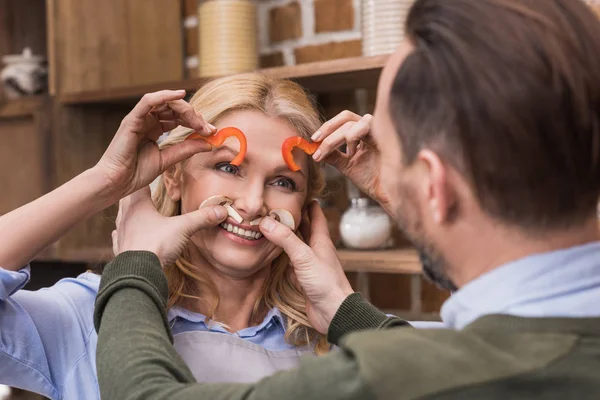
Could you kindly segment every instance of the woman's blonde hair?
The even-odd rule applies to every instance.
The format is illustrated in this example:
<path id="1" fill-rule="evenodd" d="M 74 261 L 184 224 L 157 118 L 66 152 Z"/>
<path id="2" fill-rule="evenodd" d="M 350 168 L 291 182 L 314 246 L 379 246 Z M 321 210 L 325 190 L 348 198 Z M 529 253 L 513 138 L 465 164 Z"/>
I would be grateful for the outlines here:
<path id="1" fill-rule="evenodd" d="M 296 130 L 300 136 L 308 139 L 320 126 L 322 122 L 314 104 L 302 87 L 293 82 L 256 73 L 251 73 L 216 79 L 206 84 L 191 98 L 190 103 L 194 108 L 207 122 L 212 123 L 229 112 L 241 110 L 254 110 L 259 111 L 270 117 L 281 118 Z M 324 335 L 320 334 L 311 327 L 307 317 L 305 299 L 292 280 L 289 273 L 289 258 L 283 253 L 272 262 L 270 273 L 263 288 L 263 292 L 254 307 L 251 320 L 255 320 L 267 309 L 277 307 L 285 317 L 287 326 L 285 338 L 288 343 L 297 346 L 314 345 L 317 355 L 329 351 L 329 346 Z M 209 307 L 208 320 L 213 317 L 219 301 L 219 297 L 215 286 L 208 277 L 191 264 L 185 252 L 175 263 L 165 269 L 169 284 L 169 295 L 168 306 L 181 305 L 189 298 L 205 302 Z M 153 196 L 154 203 L 161 214 L 171 216 L 180 214 L 180 201 L 174 201 L 168 196 L 164 181 L 161 176 Z M 310 159 L 307 177 L 308 185 L 306 203 L 319 195 L 324 185 L 324 179 L 318 165 Z M 161 149 L 183 141 L 192 131 L 181 127 L 171 132 L 161 144 Z"/>

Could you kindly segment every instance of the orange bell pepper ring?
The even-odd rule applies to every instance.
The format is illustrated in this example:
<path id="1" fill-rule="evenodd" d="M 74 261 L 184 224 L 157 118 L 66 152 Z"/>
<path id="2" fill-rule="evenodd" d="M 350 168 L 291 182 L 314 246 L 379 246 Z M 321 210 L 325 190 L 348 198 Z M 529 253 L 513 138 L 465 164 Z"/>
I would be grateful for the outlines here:
<path id="1" fill-rule="evenodd" d="M 240 149 L 237 155 L 230 163 L 235 166 L 240 166 L 245 157 L 247 150 L 247 139 L 242 131 L 233 127 L 227 127 L 218 131 L 215 135 L 208 137 L 202 136 L 195 132 L 189 135 L 185 140 L 192 139 L 199 139 L 204 140 L 214 147 L 218 147 L 222 145 L 226 139 L 233 136 L 237 138 L 240 145 Z"/>
<path id="2" fill-rule="evenodd" d="M 290 170 L 295 172 L 301 169 L 295 162 L 293 156 L 293 149 L 297 147 L 304 151 L 306 154 L 310 155 L 314 154 L 321 144 L 319 143 L 310 142 L 305 139 L 301 137 L 290 137 L 283 142 L 282 148 L 282 152 L 283 158 L 286 164 Z"/>

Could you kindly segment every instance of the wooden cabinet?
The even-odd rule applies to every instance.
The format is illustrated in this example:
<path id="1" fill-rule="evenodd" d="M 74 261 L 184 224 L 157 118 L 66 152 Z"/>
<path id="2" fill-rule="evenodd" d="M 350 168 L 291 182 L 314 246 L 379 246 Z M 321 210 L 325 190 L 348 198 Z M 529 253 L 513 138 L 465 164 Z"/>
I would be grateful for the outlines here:
<path id="1" fill-rule="evenodd" d="M 76 93 L 84 91 L 107 90 L 135 85 L 153 84 L 168 81 L 175 81 L 183 79 L 183 64 L 181 0 L 105 0 L 100 2 L 96 0 L 48 0 L 48 9 L 49 59 L 51 74 L 51 86 L 53 94 L 63 94 Z"/>
<path id="2" fill-rule="evenodd" d="M 5 213 L 26 203 L 31 201 L 47 192 L 51 186 L 52 177 L 51 158 L 51 123 L 50 100 L 45 97 L 33 97 L 0 105 L 0 165 L 2 189 L 2 196 L 0 196 L 0 215 Z"/>
<path id="3" fill-rule="evenodd" d="M 54 176 L 53 186 L 58 187 L 71 179 L 83 171 L 94 166 L 98 161 L 104 152 L 118 128 L 122 119 L 130 110 L 130 106 L 111 105 L 93 106 L 64 106 L 55 101 L 53 112 L 54 116 L 52 133 L 53 151 L 52 155 Z M 114 223 L 117 211 L 116 207 L 112 207 L 91 217 L 79 224 L 58 241 L 54 248 L 50 258 L 73 262 L 86 261 L 90 263 L 95 263 L 112 257 L 111 242 L 111 232 L 114 228 Z"/>

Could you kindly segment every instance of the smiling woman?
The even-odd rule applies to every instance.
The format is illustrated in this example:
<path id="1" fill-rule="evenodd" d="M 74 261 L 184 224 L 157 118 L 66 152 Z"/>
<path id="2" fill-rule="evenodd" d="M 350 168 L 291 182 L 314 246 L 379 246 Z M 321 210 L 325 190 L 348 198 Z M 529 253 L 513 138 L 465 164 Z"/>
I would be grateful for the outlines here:
<path id="1" fill-rule="evenodd" d="M 305 154 L 298 152 L 296 161 L 301 169 L 295 172 L 289 169 L 282 156 L 282 144 L 289 137 L 300 136 L 308 139 L 319 127 L 321 122 L 315 107 L 301 87 L 292 82 L 257 74 L 247 74 L 217 79 L 202 87 L 190 101 L 195 110 L 218 129 L 234 127 L 242 131 L 247 138 L 247 153 L 240 166 L 230 164 L 239 151 L 239 140 L 230 137 L 219 147 L 208 153 L 201 153 L 165 172 L 159 180 L 153 196 L 157 208 L 163 215 L 172 216 L 196 210 L 206 199 L 216 196 L 226 196 L 241 219 L 228 218 L 222 225 L 196 233 L 179 259 L 165 269 L 169 282 L 169 304 L 172 314 L 182 310 L 203 320 L 224 335 L 209 337 L 217 341 L 241 341 L 250 327 L 269 326 L 271 315 L 280 315 L 281 330 L 264 341 L 253 341 L 268 351 L 293 350 L 295 355 L 288 365 L 295 364 L 302 351 L 325 353 L 329 347 L 324 336 L 317 333 L 309 324 L 306 315 L 304 298 L 293 282 L 288 259 L 281 249 L 264 239 L 253 222 L 277 209 L 287 211 L 293 218 L 295 226 L 299 226 L 305 206 L 318 195 L 323 186 L 323 178 L 317 165 Z M 208 350 L 199 343 L 206 343 L 207 333 L 194 331 L 190 324 L 174 321 L 175 345 L 188 364 L 191 368 L 198 379 L 205 380 L 207 371 L 204 365 L 210 365 L 211 373 L 215 373 L 215 363 L 197 362 L 199 351 L 205 356 Z M 161 144 L 162 149 L 183 142 L 193 131 L 189 129 L 177 128 Z M 264 353 L 274 358 L 265 363 L 253 357 L 245 359 L 247 369 L 257 369 L 281 359 L 281 354 Z M 246 371 L 232 380 L 248 380 Z M 229 368 L 224 372 L 231 378 L 235 373 Z"/>

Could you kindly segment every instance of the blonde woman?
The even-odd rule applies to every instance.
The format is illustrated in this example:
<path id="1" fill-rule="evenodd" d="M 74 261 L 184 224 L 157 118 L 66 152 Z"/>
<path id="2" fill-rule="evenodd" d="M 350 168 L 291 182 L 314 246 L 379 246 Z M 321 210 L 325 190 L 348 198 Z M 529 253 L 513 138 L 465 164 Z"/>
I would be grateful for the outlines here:
<path id="1" fill-rule="evenodd" d="M 154 197 L 157 208 L 165 215 L 181 214 L 185 221 L 198 221 L 200 203 L 213 195 L 227 196 L 243 222 L 213 218 L 215 223 L 193 236 L 176 262 L 166 267 L 170 286 L 169 317 L 178 350 L 198 379 L 204 381 L 254 381 L 277 370 L 293 367 L 302 353 L 327 353 L 328 347 L 324 337 L 311 328 L 307 321 L 303 296 L 296 288 L 281 250 L 254 232 L 252 240 L 237 236 L 229 225 L 253 231 L 251 223 L 275 209 L 288 210 L 298 227 L 306 205 L 322 188 L 322 179 L 316 164 L 306 155 L 298 155 L 299 172 L 289 171 L 281 155 L 281 144 L 288 136 L 308 137 L 320 127 L 319 115 L 305 92 L 295 83 L 253 74 L 215 80 L 198 91 L 189 104 L 182 101 L 183 92 L 164 92 L 147 95 L 125 120 L 99 165 L 55 191 L 22 208 L 0 217 L 0 237 L 22 238 L 5 242 L 0 254 L 0 383 L 40 393 L 52 399 L 99 399 L 95 362 L 96 335 L 93 324 L 93 308 L 100 277 L 87 272 L 74 279 L 64 279 L 52 287 L 34 292 L 22 290 L 29 276 L 28 268 L 18 269 L 78 221 L 150 182 L 168 167 L 158 184 Z M 183 140 L 193 131 L 206 135 L 215 132 L 216 128 L 233 126 L 245 132 L 248 144 L 247 156 L 238 168 L 230 163 L 240 144 L 232 138 L 213 151 L 201 140 Z M 178 124 L 186 127 L 174 130 L 158 149 L 154 143 L 163 131 L 172 130 Z M 224 207 L 215 207 L 215 214 Z"/>
<path id="2" fill-rule="evenodd" d="M 229 163 L 239 150 L 239 142 L 233 138 L 227 139 L 223 146 L 209 153 L 199 154 L 165 172 L 159 181 L 153 197 L 158 210 L 165 216 L 172 216 L 198 209 L 205 200 L 214 196 L 224 196 L 231 200 L 231 206 L 242 219 L 237 221 L 230 217 L 221 226 L 196 232 L 178 260 L 166 268 L 170 289 L 169 306 L 176 347 L 198 380 L 223 381 L 231 380 L 254 381 L 279 369 L 286 369 L 295 365 L 300 355 L 307 350 L 323 353 L 329 349 L 326 339 L 310 327 L 306 316 L 304 298 L 293 283 L 288 259 L 281 249 L 259 235 L 258 226 L 251 224 L 278 208 L 289 211 L 298 227 L 307 203 L 318 195 L 324 183 L 317 165 L 305 154 L 301 160 L 301 171 L 291 172 L 281 156 L 281 145 L 288 137 L 301 136 L 307 139 L 320 127 L 320 120 L 314 106 L 300 87 L 294 83 L 257 74 L 220 78 L 204 86 L 190 101 L 195 110 L 218 129 L 233 127 L 240 129 L 247 137 L 247 154 L 239 168 Z M 186 128 L 178 128 L 160 145 L 163 149 L 183 141 L 192 131 Z"/>

